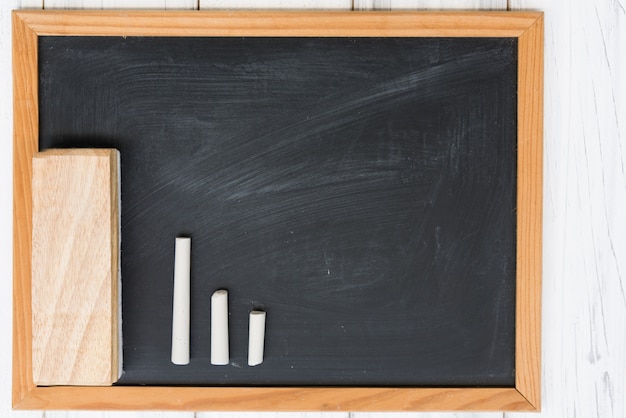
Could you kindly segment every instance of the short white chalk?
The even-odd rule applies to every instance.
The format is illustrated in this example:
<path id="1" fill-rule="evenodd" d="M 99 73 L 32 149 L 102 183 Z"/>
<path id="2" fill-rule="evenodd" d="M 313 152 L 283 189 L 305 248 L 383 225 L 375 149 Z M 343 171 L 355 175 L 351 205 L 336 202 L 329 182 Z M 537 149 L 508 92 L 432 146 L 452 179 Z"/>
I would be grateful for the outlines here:
<path id="1" fill-rule="evenodd" d="M 249 366 L 255 366 L 260 364 L 263 362 L 264 352 L 265 323 L 266 319 L 266 314 L 264 311 L 252 310 L 249 316 L 249 336 L 248 359 Z"/>
<path id="2" fill-rule="evenodd" d="M 214 292 L 211 298 L 211 364 L 216 365 L 227 365 L 229 362 L 229 345 L 228 322 L 228 291 L 222 289 Z"/>
<path id="3" fill-rule="evenodd" d="M 189 340 L 190 318 L 190 256 L 191 238 L 185 237 L 176 237 L 175 254 L 174 278 L 173 301 L 172 341 L 171 358 L 171 363 L 178 365 L 185 365 L 189 364 Z"/>

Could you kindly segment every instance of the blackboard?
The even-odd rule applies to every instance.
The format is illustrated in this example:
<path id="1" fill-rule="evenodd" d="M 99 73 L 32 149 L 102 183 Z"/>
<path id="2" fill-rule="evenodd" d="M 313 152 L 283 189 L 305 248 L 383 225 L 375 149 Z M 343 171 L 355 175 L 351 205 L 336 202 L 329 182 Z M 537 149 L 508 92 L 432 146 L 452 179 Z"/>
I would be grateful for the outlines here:
<path id="1" fill-rule="evenodd" d="M 120 149 L 122 162 L 122 249 L 124 373 L 119 385 L 395 386 L 515 387 L 517 100 L 517 38 L 271 38 L 65 37 L 47 36 L 38 38 L 39 76 L 39 147 L 112 147 Z M 191 363 L 176 367 L 169 362 L 174 246 L 175 236 L 192 236 Z M 210 366 L 210 294 L 219 287 L 230 290 L 231 366 Z M 261 366 L 247 367 L 247 314 L 255 306 L 267 310 L 265 361 Z"/>

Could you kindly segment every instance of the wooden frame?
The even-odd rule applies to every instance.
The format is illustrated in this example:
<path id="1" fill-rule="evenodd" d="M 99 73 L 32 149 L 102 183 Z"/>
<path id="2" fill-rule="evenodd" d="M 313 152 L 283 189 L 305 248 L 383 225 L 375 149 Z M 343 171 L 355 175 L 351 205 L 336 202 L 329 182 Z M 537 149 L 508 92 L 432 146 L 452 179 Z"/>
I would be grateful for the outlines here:
<path id="1" fill-rule="evenodd" d="M 355 411 L 404 410 L 521 410 L 538 411 L 540 407 L 540 386 L 542 187 L 543 79 L 543 14 L 539 12 L 431 12 L 409 13 L 375 12 L 206 12 L 14 11 L 13 16 L 14 130 L 14 209 L 13 388 L 13 408 L 18 409 L 231 410 L 332 410 Z M 512 37 L 518 38 L 518 152 L 515 388 L 399 388 L 215 387 L 38 387 L 33 384 L 31 354 L 31 241 L 32 223 L 31 184 L 31 158 L 38 148 L 38 36 L 293 36 Z"/>

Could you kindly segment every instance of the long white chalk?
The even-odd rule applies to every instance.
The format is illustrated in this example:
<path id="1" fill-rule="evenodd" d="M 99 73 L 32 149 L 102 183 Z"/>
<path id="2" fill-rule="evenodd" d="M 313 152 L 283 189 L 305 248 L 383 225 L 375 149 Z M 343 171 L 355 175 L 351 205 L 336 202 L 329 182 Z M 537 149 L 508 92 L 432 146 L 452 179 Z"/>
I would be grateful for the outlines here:
<path id="1" fill-rule="evenodd" d="M 248 364 L 252 366 L 260 365 L 263 361 L 264 353 L 264 346 L 265 326 L 266 314 L 264 311 L 252 310 L 249 316 L 249 336 L 248 359 Z"/>
<path id="2" fill-rule="evenodd" d="M 228 291 L 222 289 L 214 292 L 211 298 L 211 364 L 216 365 L 225 365 L 229 364 L 229 346 L 228 323 Z"/>
<path id="3" fill-rule="evenodd" d="M 189 340 L 190 318 L 190 256 L 191 238 L 177 236 L 175 250 L 174 284 L 173 307 L 172 338 L 171 363 L 178 365 L 185 365 L 189 364 Z"/>

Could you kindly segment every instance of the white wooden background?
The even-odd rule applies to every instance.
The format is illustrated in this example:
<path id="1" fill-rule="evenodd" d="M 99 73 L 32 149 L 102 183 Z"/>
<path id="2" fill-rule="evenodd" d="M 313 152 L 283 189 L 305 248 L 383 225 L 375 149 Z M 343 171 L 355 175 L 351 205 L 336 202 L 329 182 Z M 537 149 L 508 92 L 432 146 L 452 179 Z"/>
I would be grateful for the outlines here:
<path id="1" fill-rule="evenodd" d="M 288 417 L 311 418 L 381 418 L 385 416 L 400 418 L 521 418 L 626 417 L 626 196 L 626 0 L 618 0 L 366 0 L 0 0 L 0 417 L 57 418 L 118 418 L 141 417 L 172 418 L 267 418 Z M 545 147 L 543 331 L 543 410 L 542 414 L 490 413 L 371 414 L 367 413 L 252 413 L 12 412 L 10 404 L 11 376 L 11 212 L 12 122 L 10 9 L 43 8 L 150 8 L 165 9 L 226 8 L 389 9 L 535 9 L 545 11 Z"/>

